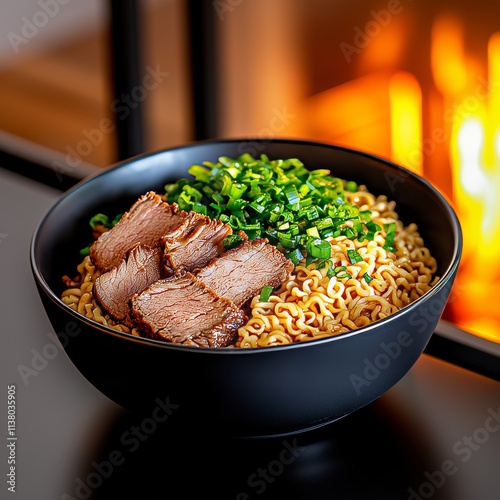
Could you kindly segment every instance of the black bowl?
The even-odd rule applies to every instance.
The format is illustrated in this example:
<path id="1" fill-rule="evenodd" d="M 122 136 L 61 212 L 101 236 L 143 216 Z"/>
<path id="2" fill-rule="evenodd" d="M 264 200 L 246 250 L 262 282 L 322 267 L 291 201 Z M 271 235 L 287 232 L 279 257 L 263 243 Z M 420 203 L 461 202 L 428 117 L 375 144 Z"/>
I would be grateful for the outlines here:
<path id="1" fill-rule="evenodd" d="M 381 158 L 351 149 L 308 141 L 282 139 L 267 141 L 247 139 L 206 141 L 135 157 L 81 182 L 62 196 L 42 219 L 34 234 L 31 249 L 31 266 L 43 304 L 62 345 L 80 372 L 101 392 L 126 409 L 150 409 L 152 416 L 172 414 L 195 429 L 242 437 L 286 435 L 318 427 L 334 421 L 368 404 L 383 394 L 406 374 L 424 350 L 444 309 L 458 268 L 462 246 L 461 230 L 457 217 L 447 201 L 430 183 L 409 171 Z M 270 158 L 299 158 L 309 168 L 328 168 L 333 175 L 365 184 L 374 194 L 385 194 L 396 201 L 399 216 L 405 223 L 416 222 L 427 245 L 438 262 L 439 282 L 426 294 L 396 314 L 353 332 L 300 344 L 253 349 L 202 348 L 177 345 L 136 337 L 104 327 L 76 313 L 59 300 L 63 287 L 61 276 L 74 275 L 80 258 L 77 250 L 88 243 L 88 219 L 97 212 L 116 214 L 128 209 L 139 196 L 150 190 L 162 192 L 164 184 L 185 176 L 190 165 L 208 160 L 215 161 L 222 155 L 233 157 L 245 152 L 255 156 L 265 152 Z"/>

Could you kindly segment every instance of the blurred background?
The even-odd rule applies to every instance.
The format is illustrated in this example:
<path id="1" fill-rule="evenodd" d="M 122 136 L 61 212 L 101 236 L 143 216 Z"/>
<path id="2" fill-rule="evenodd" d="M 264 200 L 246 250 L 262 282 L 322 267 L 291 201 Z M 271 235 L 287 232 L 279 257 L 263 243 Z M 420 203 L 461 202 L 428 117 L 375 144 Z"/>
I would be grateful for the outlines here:
<path id="1" fill-rule="evenodd" d="M 464 254 L 458 276 L 444 317 L 471 333 L 500 343 L 500 308 L 495 305 L 500 293 L 500 130 L 500 8 L 485 0 L 440 1 L 426 0 L 209 0 L 144 0 L 136 2 L 137 55 L 135 61 L 142 79 L 129 93 L 117 93 L 116 69 L 130 61 L 114 61 L 112 26 L 117 9 L 132 2 L 97 0 L 19 0 L 3 5 L 0 23 L 0 128 L 3 142 L 20 138 L 63 155 L 68 169 L 84 162 L 104 169 L 128 154 L 120 145 L 116 125 L 140 109 L 141 141 L 129 153 L 156 150 L 206 138 L 251 136 L 263 140 L 275 137 L 307 138 L 352 147 L 388 158 L 426 177 L 450 199 L 460 218 L 464 233 Z M 202 95 L 205 100 L 201 118 L 197 99 Z"/>

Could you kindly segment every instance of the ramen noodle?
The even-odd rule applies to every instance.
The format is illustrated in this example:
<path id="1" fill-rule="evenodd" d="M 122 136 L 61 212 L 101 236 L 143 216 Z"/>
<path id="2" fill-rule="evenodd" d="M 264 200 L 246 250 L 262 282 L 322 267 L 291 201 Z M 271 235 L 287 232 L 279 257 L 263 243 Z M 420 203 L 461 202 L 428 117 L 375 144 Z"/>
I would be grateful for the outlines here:
<path id="1" fill-rule="evenodd" d="M 290 277 L 264 302 L 256 295 L 248 306 L 249 320 L 238 332 L 236 343 L 228 347 L 253 348 L 289 344 L 328 337 L 355 330 L 395 313 L 414 301 L 428 291 L 438 281 L 436 260 L 425 246 L 415 224 L 403 225 L 395 209 L 395 203 L 384 196 L 374 196 L 361 185 L 357 192 L 345 192 L 348 202 L 372 213 L 372 220 L 382 228 L 387 224 L 396 223 L 396 229 L 392 252 L 384 248 L 386 235 L 383 229 L 377 232 L 373 240 L 351 240 L 343 236 L 328 239 L 332 248 L 330 265 L 319 269 L 315 263 L 307 265 L 305 259 L 299 262 Z M 61 296 L 63 302 L 76 311 L 90 319 L 115 330 L 140 336 L 139 330 L 117 322 L 102 310 L 92 294 L 93 283 L 100 274 L 89 255 L 77 267 L 78 274 L 75 278 L 63 277 L 66 287 Z M 362 259 L 352 264 L 347 251 L 355 250 Z M 328 270 L 331 266 L 344 269 L 337 276 L 329 277 Z"/>
<path id="2" fill-rule="evenodd" d="M 136 328 L 131 328 L 114 320 L 109 314 L 104 311 L 96 301 L 92 292 L 94 282 L 101 274 L 91 260 L 90 256 L 86 256 L 83 260 L 77 267 L 78 275 L 72 279 L 66 276 L 62 277 L 67 287 L 61 294 L 61 300 L 71 308 L 86 317 L 96 322 L 121 332 L 130 333 L 136 336 L 140 336 Z"/>

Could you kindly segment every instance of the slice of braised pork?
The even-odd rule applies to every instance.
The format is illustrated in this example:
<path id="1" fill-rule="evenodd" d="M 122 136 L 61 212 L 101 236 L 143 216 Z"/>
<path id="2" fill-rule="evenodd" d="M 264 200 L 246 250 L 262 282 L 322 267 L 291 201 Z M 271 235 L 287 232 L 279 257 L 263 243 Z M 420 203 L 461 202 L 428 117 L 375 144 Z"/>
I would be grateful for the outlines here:
<path id="1" fill-rule="evenodd" d="M 93 293 L 103 308 L 116 320 L 129 326 L 133 326 L 130 316 L 129 302 L 132 296 L 141 292 L 150 285 L 161 278 L 161 263 L 162 251 L 160 247 L 152 248 L 148 246 L 138 244 L 129 251 L 125 259 L 116 267 L 98 277 L 93 285 Z"/>
<path id="2" fill-rule="evenodd" d="M 179 271 L 193 271 L 203 267 L 224 252 L 223 243 L 224 238 L 232 233 L 231 227 L 219 220 L 212 220 L 206 215 L 190 212 L 187 218 L 175 229 L 161 238 L 161 244 L 164 248 L 164 268 L 166 276 L 170 276 Z"/>
<path id="3" fill-rule="evenodd" d="M 92 245 L 90 249 L 90 255 L 93 261 L 101 272 L 109 271 L 112 267 L 118 266 L 125 257 L 127 251 L 139 243 L 152 247 L 159 246 L 161 237 L 179 225 L 182 220 L 186 217 L 187 213 L 179 210 L 178 205 L 166 203 L 161 196 L 151 191 L 139 198 L 112 229 L 102 234 Z"/>
<path id="4" fill-rule="evenodd" d="M 200 282 L 190 272 L 180 272 L 168 278 L 157 281 L 151 285 L 141 293 L 132 297 L 131 304 L 132 316 L 136 325 L 148 337 L 186 345 L 209 347 L 225 347 L 235 339 L 238 329 L 246 323 L 247 318 L 243 311 L 237 307 L 229 299 L 219 297 L 210 289 Z"/>
<path id="5" fill-rule="evenodd" d="M 293 263 L 288 259 L 264 238 L 259 238 L 246 241 L 234 248 L 225 252 L 221 257 L 215 259 L 196 274 L 197 279 L 201 281 L 221 297 L 229 298 L 239 307 L 260 292 L 264 286 L 278 287 L 294 269 Z"/>

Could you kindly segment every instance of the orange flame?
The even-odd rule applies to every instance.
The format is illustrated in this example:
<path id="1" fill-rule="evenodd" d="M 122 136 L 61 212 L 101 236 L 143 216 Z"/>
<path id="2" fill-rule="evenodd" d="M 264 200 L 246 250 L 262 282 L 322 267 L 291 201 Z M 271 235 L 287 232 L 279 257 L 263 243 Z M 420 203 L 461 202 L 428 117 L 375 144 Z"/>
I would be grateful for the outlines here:
<path id="1" fill-rule="evenodd" d="M 463 260 L 457 283 L 464 293 L 459 295 L 453 305 L 457 315 L 456 322 L 459 326 L 478 335 L 500 343 L 500 314 L 496 308 L 492 307 L 492 297 L 496 296 L 500 290 L 497 282 L 500 275 L 500 265 L 495 243 L 500 236 L 500 209 L 497 194 L 500 187 L 499 162 L 496 169 L 486 169 L 484 151 L 486 147 L 486 124 L 485 113 L 474 116 L 457 115 L 456 132 L 451 139 L 451 154 L 454 184 L 453 201 L 461 222 L 464 236 Z"/>
<path id="2" fill-rule="evenodd" d="M 442 94 L 446 96 L 450 95 L 453 96 L 459 95 L 466 87 L 467 83 L 467 69 L 465 64 L 465 60 L 463 42 L 463 29 L 459 20 L 452 16 L 448 15 L 443 15 L 435 21 L 432 28 L 431 63 L 435 84 Z"/>
<path id="3" fill-rule="evenodd" d="M 405 72 L 397 72 L 390 80 L 389 89 L 391 116 L 391 136 L 392 158 L 395 162 L 407 167 L 419 174 L 422 175 L 423 169 L 421 146 L 422 142 L 422 101 L 421 90 L 418 82 L 414 76 Z"/>

